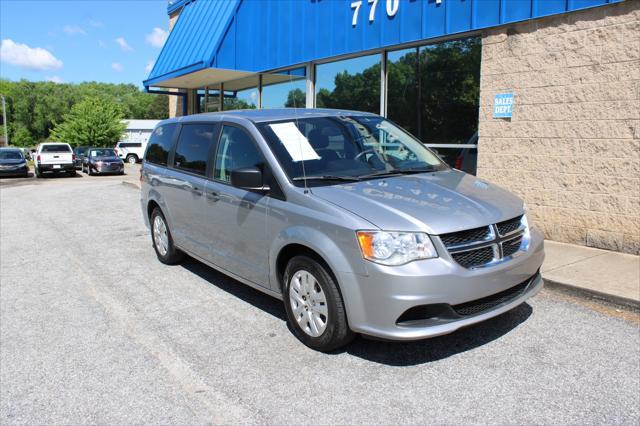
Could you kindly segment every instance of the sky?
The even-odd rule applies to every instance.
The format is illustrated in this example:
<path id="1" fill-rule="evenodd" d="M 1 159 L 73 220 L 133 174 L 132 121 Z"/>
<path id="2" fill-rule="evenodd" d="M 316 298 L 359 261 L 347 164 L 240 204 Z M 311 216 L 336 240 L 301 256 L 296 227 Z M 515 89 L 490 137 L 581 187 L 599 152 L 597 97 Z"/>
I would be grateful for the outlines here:
<path id="1" fill-rule="evenodd" d="M 0 0 L 0 77 L 16 81 L 21 79 L 75 83 L 86 81 L 95 81 L 115 83 L 132 83 L 141 87 L 159 53 L 168 33 L 167 0 Z"/>

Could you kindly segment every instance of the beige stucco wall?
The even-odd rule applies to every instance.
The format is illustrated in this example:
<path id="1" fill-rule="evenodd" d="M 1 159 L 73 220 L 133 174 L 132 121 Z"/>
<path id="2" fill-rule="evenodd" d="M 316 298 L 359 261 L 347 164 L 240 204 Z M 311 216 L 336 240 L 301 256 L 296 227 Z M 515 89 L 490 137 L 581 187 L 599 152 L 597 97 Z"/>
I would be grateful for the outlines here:
<path id="1" fill-rule="evenodd" d="M 561 15 L 488 31 L 483 36 L 479 130 L 478 175 L 513 191 L 524 198 L 537 225 L 548 239 L 631 253 L 640 253 L 640 0 L 628 0 L 622 3 Z M 513 118 L 509 120 L 492 118 L 493 96 L 502 92 L 514 92 Z"/>

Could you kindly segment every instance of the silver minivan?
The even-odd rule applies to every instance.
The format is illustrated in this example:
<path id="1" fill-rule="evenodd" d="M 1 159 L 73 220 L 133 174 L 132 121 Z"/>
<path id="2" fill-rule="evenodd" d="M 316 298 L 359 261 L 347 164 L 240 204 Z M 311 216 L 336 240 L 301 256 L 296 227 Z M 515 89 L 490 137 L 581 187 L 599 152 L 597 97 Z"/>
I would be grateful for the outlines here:
<path id="1" fill-rule="evenodd" d="M 244 283 L 283 300 L 290 328 L 298 339 L 313 349 L 329 351 L 347 344 L 358 333 L 377 338 L 408 341 L 442 335 L 498 315 L 521 304 L 544 286 L 539 272 L 544 256 L 542 235 L 529 223 L 522 200 L 491 183 L 448 167 L 428 148 L 389 120 L 373 114 L 350 111 L 314 109 L 277 109 L 210 113 L 165 120 L 155 128 L 147 148 L 141 173 L 141 208 L 159 261 L 174 265 L 187 254 Z"/>

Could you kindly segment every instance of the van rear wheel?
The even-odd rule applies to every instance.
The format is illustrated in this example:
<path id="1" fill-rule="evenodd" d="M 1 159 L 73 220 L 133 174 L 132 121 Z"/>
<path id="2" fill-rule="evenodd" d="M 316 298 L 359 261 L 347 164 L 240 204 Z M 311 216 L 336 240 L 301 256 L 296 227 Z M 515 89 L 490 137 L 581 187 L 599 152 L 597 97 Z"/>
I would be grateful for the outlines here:
<path id="1" fill-rule="evenodd" d="M 137 163 L 138 159 L 136 155 L 130 155 L 126 157 L 126 161 L 130 164 L 132 164 L 132 165 Z"/>
<path id="2" fill-rule="evenodd" d="M 185 255 L 175 247 L 168 225 L 165 218 L 160 209 L 157 206 L 153 211 L 150 218 L 151 226 L 151 233 L 153 246 L 159 260 L 164 264 L 173 265 L 181 262 Z"/>
<path id="3" fill-rule="evenodd" d="M 312 349 L 327 352 L 346 345 L 354 338 L 354 333 L 349 329 L 346 312 L 341 294 L 334 279 L 324 265 L 307 256 L 296 256 L 290 260 L 285 270 L 283 279 L 284 285 L 284 300 L 288 321 L 293 334 L 303 343 Z"/>

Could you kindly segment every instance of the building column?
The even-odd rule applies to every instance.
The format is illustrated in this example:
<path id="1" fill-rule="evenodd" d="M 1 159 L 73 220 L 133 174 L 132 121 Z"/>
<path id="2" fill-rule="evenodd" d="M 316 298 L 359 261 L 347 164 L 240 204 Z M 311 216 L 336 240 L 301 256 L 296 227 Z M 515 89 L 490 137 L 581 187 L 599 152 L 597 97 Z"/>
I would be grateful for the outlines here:
<path id="1" fill-rule="evenodd" d="M 306 103 L 305 108 L 315 108 L 315 67 L 313 63 L 308 63 L 306 66 Z"/>

